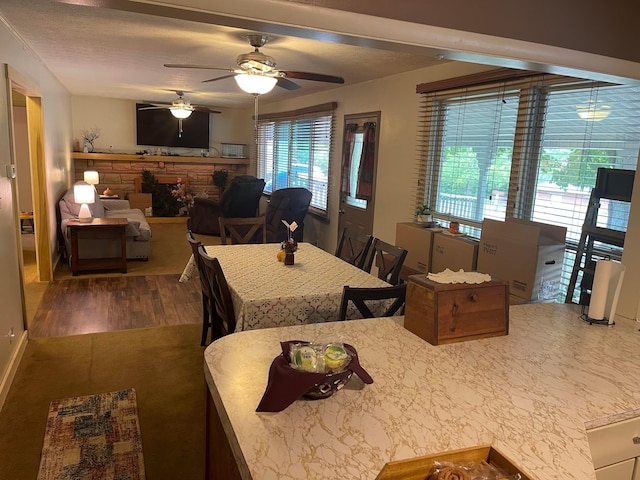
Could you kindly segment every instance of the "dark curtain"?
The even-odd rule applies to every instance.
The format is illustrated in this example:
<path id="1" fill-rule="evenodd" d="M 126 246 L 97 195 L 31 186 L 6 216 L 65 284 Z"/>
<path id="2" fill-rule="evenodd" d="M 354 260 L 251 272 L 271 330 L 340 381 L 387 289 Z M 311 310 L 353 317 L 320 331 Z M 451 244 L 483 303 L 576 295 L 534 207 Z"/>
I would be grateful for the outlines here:
<path id="1" fill-rule="evenodd" d="M 358 127 L 357 124 L 347 124 L 345 127 L 343 143 L 342 173 L 341 178 L 341 196 L 348 196 L 350 192 L 350 182 L 351 160 L 352 158 L 355 140 L 355 135 Z"/>
<path id="2" fill-rule="evenodd" d="M 366 122 L 364 126 L 362 155 L 358 175 L 356 198 L 369 201 L 372 200 L 373 190 L 375 158 L 376 138 L 376 124 L 373 122 Z"/>

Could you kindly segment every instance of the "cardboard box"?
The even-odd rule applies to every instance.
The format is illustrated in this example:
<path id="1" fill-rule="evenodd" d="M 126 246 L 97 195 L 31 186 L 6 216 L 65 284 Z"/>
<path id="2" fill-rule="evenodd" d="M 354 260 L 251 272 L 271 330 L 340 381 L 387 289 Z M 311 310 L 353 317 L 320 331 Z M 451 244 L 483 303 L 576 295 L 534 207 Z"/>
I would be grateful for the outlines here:
<path id="1" fill-rule="evenodd" d="M 418 224 L 406 222 L 408 223 L 397 223 L 396 228 L 396 236 L 395 245 L 406 249 L 408 252 L 403 265 L 417 273 L 429 273 L 430 269 L 432 249 L 432 241 L 435 230 L 426 228 Z"/>
<path id="2" fill-rule="evenodd" d="M 152 193 L 129 193 L 127 197 L 129 201 L 131 209 L 140 209 L 145 215 L 152 207 Z"/>
<path id="3" fill-rule="evenodd" d="M 461 269 L 465 271 L 475 271 L 477 267 L 478 248 L 479 242 L 471 237 L 463 236 L 455 236 L 444 233 L 436 233 L 433 238 L 433 245 L 431 259 L 431 272 L 438 273 L 443 271 L 448 268 L 453 271 L 457 271 Z"/>
<path id="4" fill-rule="evenodd" d="M 493 280 L 478 284 L 456 283 L 451 284 L 439 283 L 428 279 L 426 275 L 422 274 L 409 277 L 406 296 L 404 327 L 421 338 L 433 345 L 437 345 L 504 335 L 508 335 L 509 323 L 509 287 L 506 281 Z"/>
<path id="5" fill-rule="evenodd" d="M 478 255 L 477 270 L 509 282 L 510 294 L 526 300 L 554 301 L 559 292 L 565 247 L 566 227 L 557 226 L 522 220 L 511 219 L 504 222 L 485 218 L 483 224 Z"/>
<path id="6" fill-rule="evenodd" d="M 521 480 L 532 480 L 527 474 L 511 460 L 494 447 L 489 445 L 482 446 L 474 447 L 419 457 L 412 459 L 391 462 L 387 462 L 375 480 L 425 480 L 432 472 L 435 462 L 463 463 L 472 462 L 485 462 L 500 469 L 510 476 L 521 474 Z"/>

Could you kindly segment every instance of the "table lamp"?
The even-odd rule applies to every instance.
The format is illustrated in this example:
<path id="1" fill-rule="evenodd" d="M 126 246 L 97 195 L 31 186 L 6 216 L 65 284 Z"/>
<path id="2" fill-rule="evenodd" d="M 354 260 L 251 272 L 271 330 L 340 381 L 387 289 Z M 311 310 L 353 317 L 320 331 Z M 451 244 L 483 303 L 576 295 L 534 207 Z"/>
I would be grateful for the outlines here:
<path id="1" fill-rule="evenodd" d="M 95 185 L 99 184 L 99 173 L 96 171 L 84 171 L 84 181 L 89 184 L 94 186 L 95 189 Z"/>
<path id="2" fill-rule="evenodd" d="M 92 215 L 90 210 L 88 204 L 93 204 L 95 201 L 95 187 L 87 182 L 79 181 L 74 186 L 74 199 L 75 203 L 82 204 L 78 216 L 79 222 L 88 223 L 92 222 Z"/>

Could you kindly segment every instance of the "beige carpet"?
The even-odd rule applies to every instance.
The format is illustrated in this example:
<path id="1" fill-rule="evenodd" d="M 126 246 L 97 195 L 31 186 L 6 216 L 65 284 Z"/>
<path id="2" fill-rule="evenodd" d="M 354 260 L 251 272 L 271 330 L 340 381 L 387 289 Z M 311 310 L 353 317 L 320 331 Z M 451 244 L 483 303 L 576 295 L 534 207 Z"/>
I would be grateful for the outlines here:
<path id="1" fill-rule="evenodd" d="M 37 475 L 50 402 L 59 399 L 134 388 L 136 392 L 147 480 L 204 479 L 205 443 L 205 401 L 207 393 L 203 370 L 203 347 L 199 347 L 200 325 L 195 324 L 30 340 L 0 415 L 0 480 L 36 479 Z"/>

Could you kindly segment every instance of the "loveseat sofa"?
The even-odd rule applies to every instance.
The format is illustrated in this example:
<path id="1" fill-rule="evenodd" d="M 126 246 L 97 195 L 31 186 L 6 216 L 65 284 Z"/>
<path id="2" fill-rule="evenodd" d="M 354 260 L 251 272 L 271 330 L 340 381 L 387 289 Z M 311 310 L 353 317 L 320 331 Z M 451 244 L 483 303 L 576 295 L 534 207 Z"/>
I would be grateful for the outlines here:
<path id="1" fill-rule="evenodd" d="M 131 209 L 128 200 L 111 199 L 101 200 L 96 194 L 96 202 L 89 207 L 94 218 L 125 218 L 129 221 L 126 230 L 126 255 L 128 259 L 148 260 L 149 254 L 149 242 L 152 236 L 150 227 L 142 211 L 138 209 Z M 112 236 L 105 237 L 98 232 L 92 232 L 90 236 L 83 237 L 78 245 L 79 250 L 78 255 L 82 258 L 101 258 L 118 256 L 118 252 L 120 247 L 118 242 L 114 242 Z M 80 204 L 75 203 L 73 190 L 72 186 L 59 201 L 61 224 L 61 231 L 64 237 L 67 258 L 71 257 L 71 249 L 70 240 L 67 229 L 67 224 L 69 220 L 78 218 Z"/>

